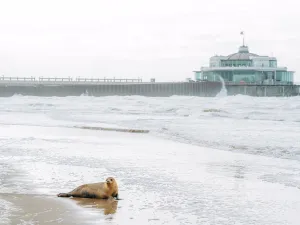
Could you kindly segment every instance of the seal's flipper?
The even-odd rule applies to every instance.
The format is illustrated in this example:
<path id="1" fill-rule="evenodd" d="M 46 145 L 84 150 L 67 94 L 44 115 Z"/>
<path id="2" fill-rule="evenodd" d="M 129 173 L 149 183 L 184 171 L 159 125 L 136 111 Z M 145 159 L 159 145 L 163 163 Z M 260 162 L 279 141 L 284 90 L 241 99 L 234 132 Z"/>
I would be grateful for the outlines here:
<path id="1" fill-rule="evenodd" d="M 113 197 L 117 200 L 123 200 L 121 199 L 120 199 L 118 194 L 117 194 Z"/>
<path id="2" fill-rule="evenodd" d="M 56 196 L 59 197 L 71 197 L 71 194 L 67 193 L 60 193 Z"/>

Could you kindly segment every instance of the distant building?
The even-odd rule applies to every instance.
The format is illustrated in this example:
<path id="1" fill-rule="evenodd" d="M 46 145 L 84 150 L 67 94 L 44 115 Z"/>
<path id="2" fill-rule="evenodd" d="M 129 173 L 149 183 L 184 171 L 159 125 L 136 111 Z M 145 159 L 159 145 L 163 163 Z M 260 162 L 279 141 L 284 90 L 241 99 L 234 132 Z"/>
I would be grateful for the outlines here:
<path id="1" fill-rule="evenodd" d="M 265 84 L 293 84 L 294 76 L 294 71 L 288 71 L 286 67 L 277 67 L 277 60 L 275 57 L 261 56 L 249 52 L 248 46 L 243 45 L 239 49 L 237 53 L 231 54 L 227 56 L 214 56 L 210 58 L 209 67 L 201 67 L 201 71 L 194 71 L 195 75 L 195 79 L 199 81 L 203 80 L 212 81 L 220 81 L 219 75 L 223 78 L 225 82 L 230 83 L 242 83 Z"/>

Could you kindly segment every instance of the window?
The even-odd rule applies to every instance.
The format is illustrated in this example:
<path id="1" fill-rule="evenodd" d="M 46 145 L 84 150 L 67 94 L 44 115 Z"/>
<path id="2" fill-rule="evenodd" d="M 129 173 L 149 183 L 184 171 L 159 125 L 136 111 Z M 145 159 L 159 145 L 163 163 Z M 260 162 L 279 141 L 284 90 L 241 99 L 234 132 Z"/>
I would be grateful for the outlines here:
<path id="1" fill-rule="evenodd" d="M 269 67 L 277 67 L 277 61 L 275 60 L 270 60 L 269 63 Z"/>
<path id="2" fill-rule="evenodd" d="M 195 79 L 197 80 L 201 80 L 201 72 L 197 72 L 199 71 L 195 72 Z"/>
<path id="3" fill-rule="evenodd" d="M 277 71 L 276 74 L 276 81 L 288 82 L 292 82 L 293 80 L 293 72 L 283 71 Z"/>

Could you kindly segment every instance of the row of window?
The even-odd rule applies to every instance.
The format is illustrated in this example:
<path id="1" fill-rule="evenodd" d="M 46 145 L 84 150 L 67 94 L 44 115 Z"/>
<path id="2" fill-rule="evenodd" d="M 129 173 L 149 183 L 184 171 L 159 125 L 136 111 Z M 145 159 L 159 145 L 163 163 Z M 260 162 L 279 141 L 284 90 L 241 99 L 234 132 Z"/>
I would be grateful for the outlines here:
<path id="1" fill-rule="evenodd" d="M 202 72 L 196 72 L 195 76 L 196 80 L 203 80 L 201 79 L 212 81 L 219 81 L 219 76 L 220 76 L 226 81 L 231 81 L 238 82 L 242 81 L 249 82 L 253 82 L 265 80 L 269 79 L 272 80 L 280 81 L 293 82 L 293 78 L 294 78 L 293 72 L 283 71 L 272 72 L 246 71 L 207 71 L 207 72 L 200 73 Z"/>
<path id="2" fill-rule="evenodd" d="M 215 67 L 219 66 L 224 67 L 252 67 L 253 65 L 253 64 L 252 60 L 221 60 L 221 65 L 217 65 L 217 63 L 216 62 L 212 62 L 210 63 L 210 67 Z M 277 61 L 275 60 L 269 60 L 271 61 L 263 62 L 255 62 L 256 67 L 257 66 L 266 67 L 273 67 L 273 68 L 277 67 Z"/>
<path id="3" fill-rule="evenodd" d="M 282 71 L 278 71 L 276 74 L 276 80 L 281 81 L 293 81 L 293 79 L 294 77 L 292 72 Z"/>
<path id="4" fill-rule="evenodd" d="M 248 66 L 248 67 L 252 66 L 252 61 L 250 60 L 221 60 L 221 66 L 224 67 L 239 67 L 244 66 L 242 67 Z"/>

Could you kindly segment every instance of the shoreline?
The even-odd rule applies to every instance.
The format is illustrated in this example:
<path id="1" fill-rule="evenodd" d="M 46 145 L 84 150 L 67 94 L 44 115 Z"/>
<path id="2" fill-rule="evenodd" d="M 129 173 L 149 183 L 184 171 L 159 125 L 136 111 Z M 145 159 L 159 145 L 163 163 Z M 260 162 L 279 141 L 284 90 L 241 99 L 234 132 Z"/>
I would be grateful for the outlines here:
<path id="1" fill-rule="evenodd" d="M 118 201 L 109 201 L 97 199 L 60 198 L 53 196 L 48 196 L 29 194 L 4 194 L 0 193 L 0 199 L 10 204 L 6 218 L 5 218 L 8 223 L 3 224 L 62 224 L 66 225 L 77 224 L 89 225 L 109 219 L 117 211 Z"/>
<path id="2" fill-rule="evenodd" d="M 2 126 L 3 139 L 15 143 L 1 149 L 2 157 L 0 157 L 1 192 L 21 194 L 0 194 L 0 199 L 5 199 L 2 206 L 0 200 L 0 224 L 25 225 L 42 224 L 130 224 L 134 225 L 145 224 L 188 224 L 217 223 L 221 225 L 232 223 L 259 223 L 268 225 L 288 223 L 298 225 L 297 214 L 300 208 L 298 181 L 299 163 L 290 160 L 274 159 L 267 157 L 194 146 L 148 135 L 134 135 L 130 133 L 97 131 L 85 129 L 69 129 L 62 127 L 48 128 L 42 127 L 10 126 L 9 128 Z M 120 189 L 120 197 L 125 200 L 110 205 L 90 199 L 57 198 L 55 194 L 71 190 L 79 185 L 99 181 L 111 175 L 117 178 Z M 12 223 L 1 220 L 1 218 L 9 219 Z M 294 206 L 286 209 L 287 204 Z"/>

